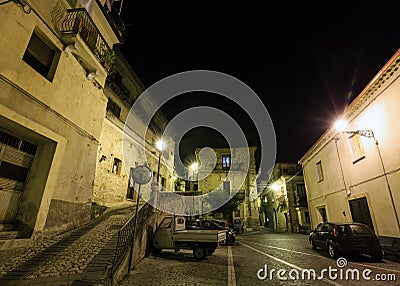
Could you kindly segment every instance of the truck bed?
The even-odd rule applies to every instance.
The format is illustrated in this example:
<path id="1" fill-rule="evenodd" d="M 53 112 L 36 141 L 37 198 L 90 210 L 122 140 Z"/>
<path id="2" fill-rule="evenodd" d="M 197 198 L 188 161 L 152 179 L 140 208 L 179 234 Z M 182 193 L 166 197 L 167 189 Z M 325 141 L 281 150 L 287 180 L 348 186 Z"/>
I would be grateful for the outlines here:
<path id="1" fill-rule="evenodd" d="M 178 231 L 175 231 L 173 235 L 173 241 L 190 242 L 214 242 L 221 243 L 226 239 L 226 235 L 224 231 L 216 230 L 182 230 Z"/>

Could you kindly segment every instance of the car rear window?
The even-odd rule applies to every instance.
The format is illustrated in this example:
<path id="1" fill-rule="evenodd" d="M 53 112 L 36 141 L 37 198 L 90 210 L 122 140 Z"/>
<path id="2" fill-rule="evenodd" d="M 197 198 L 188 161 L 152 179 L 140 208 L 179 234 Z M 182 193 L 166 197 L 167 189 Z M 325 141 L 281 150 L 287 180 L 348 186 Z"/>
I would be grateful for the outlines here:
<path id="1" fill-rule="evenodd" d="M 361 225 L 338 225 L 339 233 L 350 234 L 373 234 L 373 233 L 368 227 Z"/>

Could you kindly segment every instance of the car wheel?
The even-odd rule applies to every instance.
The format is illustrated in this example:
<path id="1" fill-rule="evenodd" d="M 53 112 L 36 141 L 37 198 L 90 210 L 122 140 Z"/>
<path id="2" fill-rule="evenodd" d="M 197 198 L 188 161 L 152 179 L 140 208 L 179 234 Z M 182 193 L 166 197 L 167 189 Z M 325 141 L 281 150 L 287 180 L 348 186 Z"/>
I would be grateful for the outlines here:
<path id="1" fill-rule="evenodd" d="M 332 243 L 329 243 L 328 246 L 328 252 L 330 257 L 332 258 L 336 258 L 338 256 L 337 253 L 337 252 L 335 248 Z"/>
<path id="2" fill-rule="evenodd" d="M 193 250 L 193 254 L 196 259 L 205 259 L 206 255 L 206 251 L 205 248 L 204 248 L 200 246 L 196 246 Z"/>

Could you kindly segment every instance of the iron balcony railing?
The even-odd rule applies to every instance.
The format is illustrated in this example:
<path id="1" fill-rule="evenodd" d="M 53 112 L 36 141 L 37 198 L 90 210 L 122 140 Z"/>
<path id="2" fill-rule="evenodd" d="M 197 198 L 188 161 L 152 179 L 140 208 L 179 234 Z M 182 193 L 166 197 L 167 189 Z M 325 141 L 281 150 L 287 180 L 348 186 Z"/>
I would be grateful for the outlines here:
<path id="1" fill-rule="evenodd" d="M 130 92 L 128 88 L 122 83 L 117 83 L 116 79 L 115 78 L 115 73 L 110 73 L 107 78 L 106 80 L 106 84 L 123 100 L 127 101 L 128 100 L 130 96 Z"/>
<path id="2" fill-rule="evenodd" d="M 241 163 L 235 163 L 235 165 L 224 166 L 222 163 L 217 163 L 214 165 L 215 164 L 210 164 L 210 167 L 215 169 L 214 170 L 214 171 L 219 172 L 227 172 L 231 170 L 232 171 L 239 171 L 248 172 L 247 168 L 246 168 L 245 164 Z"/>
<path id="3" fill-rule="evenodd" d="M 105 68 L 108 72 L 110 70 L 112 62 L 110 62 L 110 56 L 113 52 L 108 45 L 90 16 L 87 12 L 85 8 L 79 8 L 75 9 L 68 9 L 66 17 L 62 24 L 61 34 L 66 35 L 79 35 L 93 53 L 97 59 Z"/>
<path id="4" fill-rule="evenodd" d="M 111 11 L 106 4 L 102 8 L 104 12 L 104 14 L 118 36 L 122 44 L 124 42 L 126 35 L 125 29 L 125 25 L 122 19 L 119 14 L 115 9 L 114 7 L 111 7 Z"/>

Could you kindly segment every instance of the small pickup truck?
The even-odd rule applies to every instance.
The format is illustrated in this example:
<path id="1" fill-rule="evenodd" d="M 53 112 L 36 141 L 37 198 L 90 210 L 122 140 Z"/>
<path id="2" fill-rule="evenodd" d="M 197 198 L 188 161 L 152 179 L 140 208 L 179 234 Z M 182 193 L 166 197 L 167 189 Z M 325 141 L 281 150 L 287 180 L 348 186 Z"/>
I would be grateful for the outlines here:
<path id="1" fill-rule="evenodd" d="M 154 233 L 153 238 L 153 253 L 159 253 L 164 249 L 174 249 L 176 253 L 181 249 L 191 249 L 195 258 L 198 259 L 205 259 L 207 255 L 211 255 L 220 244 L 224 244 L 226 239 L 226 233 L 222 230 L 196 230 L 186 229 L 186 218 L 183 216 L 172 216 L 166 216 L 161 222 Z"/>

